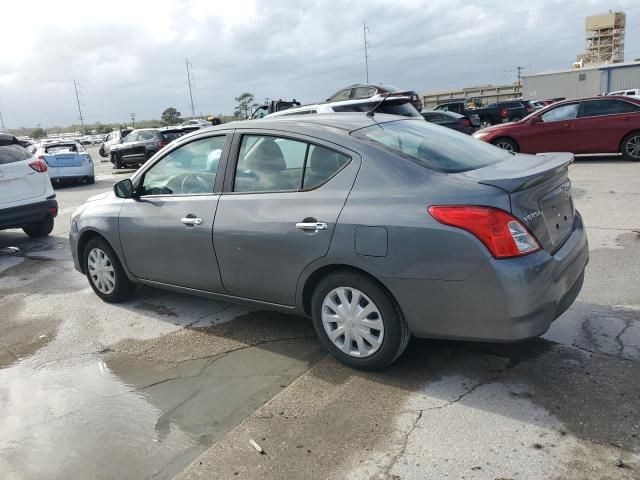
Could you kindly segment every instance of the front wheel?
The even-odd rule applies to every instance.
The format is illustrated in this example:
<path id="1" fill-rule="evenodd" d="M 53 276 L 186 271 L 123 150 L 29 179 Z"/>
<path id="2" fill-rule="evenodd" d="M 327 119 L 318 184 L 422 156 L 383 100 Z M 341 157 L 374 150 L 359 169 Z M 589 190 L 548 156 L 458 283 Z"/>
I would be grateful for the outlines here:
<path id="1" fill-rule="evenodd" d="M 635 132 L 630 134 L 622 141 L 621 146 L 621 153 L 623 157 L 627 160 L 636 161 L 640 161 L 640 132 Z"/>
<path id="2" fill-rule="evenodd" d="M 509 138 L 498 138 L 491 143 L 497 147 L 510 152 L 515 153 L 519 152 L 519 147 L 517 143 L 513 140 Z"/>
<path id="3" fill-rule="evenodd" d="M 95 237 L 88 242 L 84 251 L 84 268 L 90 285 L 96 294 L 103 300 L 110 303 L 119 303 L 127 300 L 133 295 L 136 285 L 128 279 L 120 262 L 116 254 L 105 240 L 99 237 Z"/>
<path id="4" fill-rule="evenodd" d="M 410 338 L 409 328 L 399 307 L 389 293 L 379 284 L 365 276 L 354 272 L 345 271 L 331 274 L 323 279 L 315 289 L 311 304 L 314 327 L 324 347 L 337 359 L 350 367 L 365 370 L 376 370 L 388 366 L 402 354 L 406 347 Z"/>
<path id="5" fill-rule="evenodd" d="M 485 128 L 489 127 L 493 125 L 493 123 L 491 120 L 487 119 L 482 119 L 480 125 L 481 128 Z"/>
<path id="6" fill-rule="evenodd" d="M 105 150 L 103 145 L 101 148 L 99 150 L 99 155 L 102 157 L 107 157 L 108 155 Z"/>
<path id="7" fill-rule="evenodd" d="M 54 220 L 52 216 L 47 216 L 44 220 L 24 226 L 23 230 L 29 237 L 34 238 L 39 238 L 44 237 L 48 235 L 52 232 L 54 225 Z"/>

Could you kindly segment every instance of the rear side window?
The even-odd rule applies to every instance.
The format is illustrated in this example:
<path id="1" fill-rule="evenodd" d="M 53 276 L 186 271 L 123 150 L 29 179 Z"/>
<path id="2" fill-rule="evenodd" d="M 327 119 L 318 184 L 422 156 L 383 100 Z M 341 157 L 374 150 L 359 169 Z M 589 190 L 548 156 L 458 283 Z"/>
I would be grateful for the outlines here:
<path id="1" fill-rule="evenodd" d="M 182 136 L 184 134 L 181 132 L 162 132 L 161 135 L 162 139 L 170 142 Z"/>
<path id="2" fill-rule="evenodd" d="M 424 121 L 399 120 L 363 128 L 350 133 L 355 137 L 377 144 L 381 148 L 392 152 L 424 167 L 434 170 L 447 173 L 455 173 L 477 169 L 512 158 L 511 154 L 488 144 L 452 130 L 435 127 Z"/>
<path id="3" fill-rule="evenodd" d="M 339 92 L 332 97 L 331 97 L 330 101 L 336 102 L 339 101 L 344 101 L 350 99 L 351 89 L 346 89 Z"/>
<path id="4" fill-rule="evenodd" d="M 25 148 L 18 144 L 7 144 L 7 142 L 3 143 L 0 139 L 0 165 L 12 163 L 26 160 L 31 158 L 31 155 Z"/>
<path id="5" fill-rule="evenodd" d="M 582 106 L 580 114 L 580 117 L 588 117 L 619 114 L 623 102 L 618 100 L 591 100 L 582 102 Z"/>
<path id="6" fill-rule="evenodd" d="M 629 113 L 640 112 L 640 105 L 633 103 L 624 101 L 620 101 L 620 113 Z"/>
<path id="7" fill-rule="evenodd" d="M 376 89 L 372 87 L 358 87 L 353 90 L 353 93 L 352 98 L 357 99 L 361 99 L 368 98 L 372 96 L 376 93 Z"/>

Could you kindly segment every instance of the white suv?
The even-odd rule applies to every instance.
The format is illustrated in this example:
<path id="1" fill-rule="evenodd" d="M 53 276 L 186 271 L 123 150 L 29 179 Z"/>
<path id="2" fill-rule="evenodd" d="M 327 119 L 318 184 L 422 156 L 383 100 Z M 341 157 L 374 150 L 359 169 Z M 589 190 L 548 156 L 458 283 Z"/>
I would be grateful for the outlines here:
<path id="1" fill-rule="evenodd" d="M 42 237 L 51 233 L 54 225 L 54 218 L 58 212 L 58 206 L 49 176 L 47 172 L 48 168 L 44 160 L 36 158 L 24 148 L 14 136 L 8 134 L 0 133 L 0 230 L 14 228 L 22 228 L 26 234 L 32 237 Z"/>

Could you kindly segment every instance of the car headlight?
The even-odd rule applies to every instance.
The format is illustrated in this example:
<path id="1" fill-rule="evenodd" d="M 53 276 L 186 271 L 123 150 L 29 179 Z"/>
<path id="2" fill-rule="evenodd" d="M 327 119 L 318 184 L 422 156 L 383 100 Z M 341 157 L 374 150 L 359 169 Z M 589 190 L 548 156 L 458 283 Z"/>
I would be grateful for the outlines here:
<path id="1" fill-rule="evenodd" d="M 488 132 L 484 132 L 480 131 L 480 132 L 473 133 L 473 137 L 478 139 L 482 139 L 488 136 Z"/>

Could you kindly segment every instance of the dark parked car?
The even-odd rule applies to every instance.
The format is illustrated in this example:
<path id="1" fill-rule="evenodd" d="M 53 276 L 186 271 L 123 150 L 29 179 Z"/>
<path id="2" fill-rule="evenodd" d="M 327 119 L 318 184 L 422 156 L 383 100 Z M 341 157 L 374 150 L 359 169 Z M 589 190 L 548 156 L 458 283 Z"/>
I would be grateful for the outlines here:
<path id="1" fill-rule="evenodd" d="M 536 112 L 517 123 L 499 125 L 487 128 L 475 133 L 475 137 L 510 151 L 528 153 L 536 153 L 558 151 L 569 151 L 577 154 L 600 153 L 620 153 L 628 160 L 640 161 L 640 99 L 626 96 L 599 96 L 554 103 Z"/>
<path id="2" fill-rule="evenodd" d="M 528 115 L 536 109 L 530 101 L 519 101 L 509 101 L 493 103 L 483 107 L 473 110 L 479 117 L 481 122 L 481 126 L 485 127 L 502 123 L 511 122 L 517 122 Z"/>
<path id="3" fill-rule="evenodd" d="M 135 130 L 130 133 L 118 144 L 111 147 L 111 161 L 117 169 L 127 166 L 140 165 L 144 163 L 161 149 L 172 141 L 185 134 L 185 130 L 180 127 L 166 127 L 155 129 L 141 129 Z"/>
<path id="4" fill-rule="evenodd" d="M 422 109 L 423 105 L 418 94 L 414 91 L 404 90 L 395 87 L 382 85 L 362 84 L 354 84 L 337 92 L 326 100 L 328 102 L 340 102 L 348 100 L 359 100 L 370 99 L 373 101 L 378 101 L 389 95 L 389 99 L 393 99 L 393 97 L 407 97 L 408 101 L 415 107 L 419 113 Z"/>
<path id="5" fill-rule="evenodd" d="M 474 109 L 468 108 L 466 103 L 463 101 L 455 101 L 451 102 L 447 102 L 436 106 L 432 111 L 441 112 L 450 112 L 459 114 L 468 117 L 474 127 L 480 127 L 481 122 L 480 117 L 476 114 Z"/>
<path id="6" fill-rule="evenodd" d="M 567 169 L 574 156 L 564 153 L 542 156 L 514 155 L 449 129 L 437 127 L 419 119 L 380 114 L 344 113 L 276 117 L 228 124 L 185 135 L 157 155 L 130 178 L 118 182 L 110 194 L 95 196 L 73 213 L 69 236 L 75 267 L 84 274 L 96 294 L 106 302 L 123 302 L 141 284 L 310 316 L 322 343 L 336 358 L 355 368 L 373 369 L 387 366 L 403 352 L 411 336 L 493 341 L 514 341 L 541 335 L 574 300 L 581 288 L 589 251 L 581 217 L 574 209 Z"/>
<path id="7" fill-rule="evenodd" d="M 453 129 L 466 134 L 471 134 L 476 131 L 476 129 L 469 118 L 463 115 L 457 113 L 445 111 L 423 111 L 421 114 L 426 121 L 442 126 Z"/>

